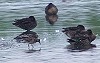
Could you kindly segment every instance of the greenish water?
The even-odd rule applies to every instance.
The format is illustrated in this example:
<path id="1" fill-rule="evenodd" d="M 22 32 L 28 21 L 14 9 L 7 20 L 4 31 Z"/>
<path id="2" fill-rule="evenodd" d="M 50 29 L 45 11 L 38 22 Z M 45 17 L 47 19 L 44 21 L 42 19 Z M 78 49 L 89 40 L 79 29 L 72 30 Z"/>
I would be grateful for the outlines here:
<path id="1" fill-rule="evenodd" d="M 85 63 L 83 62 L 90 63 L 99 63 L 100 61 L 99 51 L 100 49 L 99 37 L 100 33 L 100 1 L 98 0 L 65 0 L 65 2 L 64 2 L 61 0 L 0 0 L 0 63 L 58 63 L 56 62 L 63 63 Z M 93 43 L 97 45 L 97 48 L 91 49 L 87 51 L 81 52 L 70 52 L 66 49 L 65 48 L 69 43 L 68 44 L 66 40 L 68 37 L 64 34 L 62 32 L 62 28 L 65 27 L 73 26 L 77 26 L 79 24 L 85 25 L 86 29 L 93 29 L 91 30 L 95 33 L 94 34 L 98 35 L 96 40 Z M 38 24 L 36 28 L 32 30 L 32 31 L 36 32 L 41 40 L 42 45 L 40 45 L 36 44 L 35 46 L 36 48 L 40 48 L 40 46 L 42 50 L 41 51 L 37 51 L 29 54 L 30 53 L 25 53 L 28 51 L 27 46 L 27 44 L 21 44 L 17 43 L 14 39 L 13 41 L 13 38 L 26 31 L 12 25 L 12 22 L 16 19 L 20 19 L 25 17 L 29 17 L 30 16 L 35 16 L 36 19 Z M 48 21 L 46 21 L 45 14 L 45 7 L 51 2 L 56 5 L 59 11 L 58 12 L 58 18 L 54 25 L 50 25 Z M 1 45 L 3 44 L 4 46 Z"/>

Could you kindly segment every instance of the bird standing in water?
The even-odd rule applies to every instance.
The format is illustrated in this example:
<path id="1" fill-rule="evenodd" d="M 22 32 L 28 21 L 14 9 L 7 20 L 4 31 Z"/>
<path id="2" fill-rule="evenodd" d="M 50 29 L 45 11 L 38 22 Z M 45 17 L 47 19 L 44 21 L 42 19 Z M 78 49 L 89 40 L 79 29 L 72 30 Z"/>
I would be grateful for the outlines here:
<path id="1" fill-rule="evenodd" d="M 40 39 L 38 39 L 38 36 L 36 32 L 31 31 L 28 31 L 24 32 L 18 36 L 13 39 L 16 39 L 18 43 L 28 43 L 28 49 L 30 49 L 30 45 L 33 47 L 31 48 L 33 51 L 34 46 L 32 45 L 38 42 L 38 44 L 39 42 L 41 46 Z"/>
<path id="2" fill-rule="evenodd" d="M 30 49 L 30 45 L 32 46 L 32 50 L 34 48 L 33 44 L 39 42 L 41 46 L 40 40 L 41 39 L 39 39 L 35 36 L 31 34 L 27 34 L 26 36 L 23 36 L 23 40 L 27 43 L 28 43 L 28 49 Z"/>
<path id="3" fill-rule="evenodd" d="M 79 32 L 76 34 L 75 35 L 73 38 L 69 39 L 68 38 L 68 42 L 74 47 L 72 48 L 81 49 L 87 49 L 92 48 L 97 46 L 93 44 L 90 43 L 95 40 L 96 36 L 92 33 L 92 30 L 88 29 L 89 30 Z"/>
<path id="4" fill-rule="evenodd" d="M 13 22 L 15 23 L 11 23 L 14 25 L 22 29 L 29 31 L 33 29 L 37 26 L 37 24 L 36 20 L 34 16 L 30 16 L 27 18 L 17 19 Z"/>
<path id="5" fill-rule="evenodd" d="M 79 25 L 76 27 L 72 27 L 62 28 L 65 29 L 61 32 L 63 32 L 70 38 L 66 40 L 69 40 L 66 42 L 69 42 L 71 46 L 67 48 L 78 49 L 87 49 L 92 48 L 97 46 L 93 44 L 90 43 L 95 40 L 96 36 L 93 34 L 91 29 L 85 30 L 85 27 L 83 25 Z"/>
<path id="6" fill-rule="evenodd" d="M 65 30 L 61 31 L 64 33 L 70 38 L 74 37 L 77 31 L 80 31 L 78 32 L 86 30 L 84 29 L 86 28 L 82 25 L 79 25 L 76 27 L 72 27 L 62 28 Z"/>
<path id="7" fill-rule="evenodd" d="M 47 5 L 45 9 L 45 13 L 48 15 L 56 15 L 58 11 L 57 7 L 53 4 L 51 3 L 48 4 L 50 5 Z"/>

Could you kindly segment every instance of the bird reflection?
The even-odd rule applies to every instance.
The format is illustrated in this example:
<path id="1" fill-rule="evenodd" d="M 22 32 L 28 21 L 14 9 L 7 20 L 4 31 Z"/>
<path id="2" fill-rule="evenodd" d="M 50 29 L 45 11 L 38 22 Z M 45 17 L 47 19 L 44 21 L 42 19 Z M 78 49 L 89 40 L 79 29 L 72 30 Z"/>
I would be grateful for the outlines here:
<path id="1" fill-rule="evenodd" d="M 62 2 L 66 2 L 66 0 L 62 0 Z"/>
<path id="2" fill-rule="evenodd" d="M 40 39 L 38 37 L 37 33 L 32 31 L 27 31 L 25 32 L 24 32 L 16 37 L 14 39 L 19 43 L 28 43 L 28 48 L 29 50 L 33 50 L 34 46 L 32 45 L 38 42 L 39 43 L 40 43 L 41 46 Z M 30 44 L 32 47 L 33 48 L 30 48 Z"/>
<path id="3" fill-rule="evenodd" d="M 41 51 L 41 48 L 37 50 L 32 50 L 34 49 L 30 50 L 26 50 L 25 53 L 32 53 Z"/>
<path id="4" fill-rule="evenodd" d="M 46 15 L 45 17 L 47 22 L 48 20 L 49 24 L 54 25 L 54 24 L 57 20 L 58 19 L 58 15 Z"/>
<path id="5" fill-rule="evenodd" d="M 81 44 L 77 43 L 79 44 L 72 45 L 72 44 L 66 46 L 65 48 L 69 50 L 68 51 L 74 52 L 78 52 L 85 51 L 89 49 L 95 48 L 97 46 L 95 44 L 91 44 L 87 46 L 85 46 Z"/>

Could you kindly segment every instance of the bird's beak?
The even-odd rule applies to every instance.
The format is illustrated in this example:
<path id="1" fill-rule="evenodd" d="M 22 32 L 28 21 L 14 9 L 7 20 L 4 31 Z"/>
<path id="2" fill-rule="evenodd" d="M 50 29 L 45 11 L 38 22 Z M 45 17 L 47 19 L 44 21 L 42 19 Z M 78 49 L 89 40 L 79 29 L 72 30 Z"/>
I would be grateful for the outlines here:
<path id="1" fill-rule="evenodd" d="M 11 23 L 14 25 L 15 25 L 15 22 Z"/>
<path id="2" fill-rule="evenodd" d="M 41 44 L 39 40 L 40 46 Z"/>
<path id="3" fill-rule="evenodd" d="M 39 42 L 41 46 L 40 40 L 41 39 L 37 39 L 37 42 Z"/>

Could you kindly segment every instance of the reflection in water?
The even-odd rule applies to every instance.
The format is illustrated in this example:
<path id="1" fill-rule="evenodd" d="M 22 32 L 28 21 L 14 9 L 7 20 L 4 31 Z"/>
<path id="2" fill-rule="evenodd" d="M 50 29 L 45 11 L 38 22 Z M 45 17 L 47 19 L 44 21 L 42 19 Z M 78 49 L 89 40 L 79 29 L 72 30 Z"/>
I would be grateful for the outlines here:
<path id="1" fill-rule="evenodd" d="M 57 21 L 58 17 L 57 13 L 58 11 L 57 7 L 55 5 L 51 3 L 50 3 L 46 6 L 45 11 L 46 17 L 45 15 L 46 21 L 47 21 L 52 25 Z"/>
<path id="2" fill-rule="evenodd" d="M 55 25 L 54 24 L 57 20 L 58 19 L 58 15 L 46 15 L 45 17 L 47 22 L 48 21 L 51 25 Z"/>
<path id="3" fill-rule="evenodd" d="M 66 39 L 69 41 L 66 41 L 70 43 L 70 45 L 66 48 L 73 50 L 83 50 L 81 51 L 86 50 L 87 50 L 91 48 L 96 47 L 96 45 L 90 43 L 96 39 L 96 37 L 93 33 L 91 29 L 86 30 L 84 26 L 83 25 L 79 25 L 76 27 L 72 27 L 62 28 L 64 29 L 63 32 L 71 39 Z"/>
<path id="4" fill-rule="evenodd" d="M 0 50 L 0 63 L 36 63 L 57 63 L 55 62 L 64 63 L 68 63 L 66 62 L 75 63 L 81 63 L 85 61 L 85 62 L 90 63 L 94 62 L 99 63 L 100 59 L 99 61 L 100 55 L 99 56 L 100 50 L 100 44 L 99 40 L 100 36 L 92 43 L 95 43 L 97 46 L 97 48 L 93 48 L 91 51 L 91 49 L 86 51 L 74 53 L 72 52 L 68 52 L 67 50 L 69 49 L 62 49 L 69 43 L 66 43 L 66 37 L 61 31 L 57 32 L 55 32 L 63 27 L 67 26 L 75 26 L 79 24 L 82 24 L 86 26 L 86 28 L 92 28 L 93 32 L 97 34 L 100 34 L 100 23 L 99 25 L 100 19 L 99 21 L 100 15 L 100 1 L 98 0 L 83 0 L 79 1 L 75 0 L 66 0 L 66 2 L 62 2 L 58 0 L 0 0 L 0 21 L 0 37 L 2 37 L 6 40 L 1 42 L 0 43 L 1 43 L 8 42 L 6 43 L 10 42 L 11 38 L 13 38 L 21 32 L 23 32 L 22 30 L 15 26 L 11 25 L 11 23 L 13 19 L 17 19 L 25 17 L 30 15 L 34 15 L 37 19 L 35 20 L 39 21 L 37 23 L 39 24 L 35 30 L 38 34 L 39 32 L 39 36 L 41 39 L 45 39 L 41 42 L 42 44 L 42 49 L 41 53 L 38 53 L 38 51 L 34 53 L 33 52 L 34 51 L 30 50 L 28 52 L 27 48 L 25 51 L 26 45 L 28 43 L 19 43 L 21 42 L 17 43 L 22 45 L 20 47 L 16 47 L 5 50 Z M 44 9 L 47 3 L 50 3 L 48 2 L 53 3 L 58 7 L 59 11 L 58 16 L 60 21 L 57 21 L 57 24 L 56 22 L 54 27 L 48 25 L 51 25 L 46 23 L 45 20 L 43 16 L 45 16 L 44 11 Z M 15 41 L 14 40 L 14 45 L 17 45 Z M 30 53 L 32 52 L 32 54 L 27 54 L 25 53 Z M 9 1 L 13 3 L 11 3 L 7 2 Z M 36 50 L 37 48 L 39 46 L 36 46 Z M 35 45 L 39 45 L 38 43 Z M 5 45 L 7 43 L 3 44 Z M 5 39 L 8 38 L 7 40 Z M 12 59 L 9 59 L 10 58 Z M 93 60 L 94 59 L 96 60 Z"/>
<path id="5" fill-rule="evenodd" d="M 39 50 L 32 50 L 34 49 L 30 50 L 27 50 L 24 52 L 29 53 L 35 53 L 33 52 L 41 51 L 41 47 Z"/>
<path id="6" fill-rule="evenodd" d="M 62 2 L 69 2 L 67 3 L 71 2 L 80 1 L 82 0 L 62 0 Z"/>
<path id="7" fill-rule="evenodd" d="M 68 45 L 64 48 L 70 49 L 68 50 L 73 52 L 80 51 L 85 51 L 89 49 L 95 48 L 97 46 L 95 44 L 91 44 L 87 46 L 82 46 L 82 44 L 81 44 L 78 46 L 74 45 L 70 44 L 72 45 Z"/>
<path id="8" fill-rule="evenodd" d="M 18 36 L 13 39 L 17 39 L 15 40 L 19 43 L 28 43 L 28 49 L 30 49 L 30 45 L 33 47 L 31 49 L 33 50 L 34 47 L 33 44 L 39 42 L 41 45 L 40 40 L 39 38 L 38 40 L 38 36 L 36 32 L 31 31 L 28 31 L 24 32 Z"/>
<path id="9" fill-rule="evenodd" d="M 66 0 L 62 0 L 62 2 L 66 2 Z"/>

